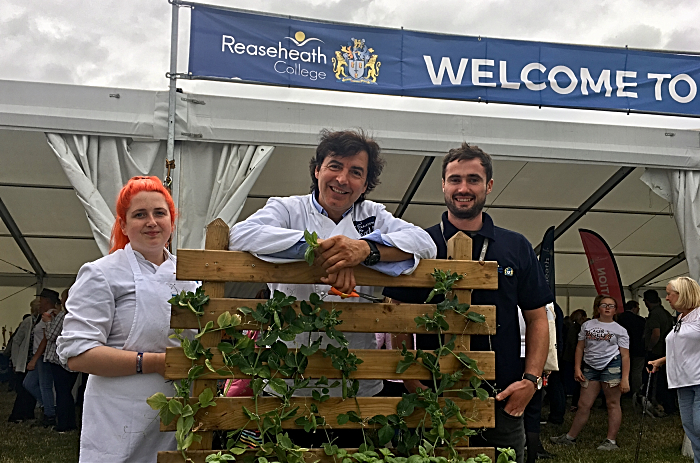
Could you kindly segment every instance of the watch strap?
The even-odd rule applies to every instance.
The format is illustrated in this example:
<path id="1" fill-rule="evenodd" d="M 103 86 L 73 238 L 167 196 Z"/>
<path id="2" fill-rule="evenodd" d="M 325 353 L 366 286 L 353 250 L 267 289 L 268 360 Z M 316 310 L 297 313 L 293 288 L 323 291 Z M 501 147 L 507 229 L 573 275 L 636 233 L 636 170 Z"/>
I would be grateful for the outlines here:
<path id="1" fill-rule="evenodd" d="M 542 388 L 542 378 L 529 373 L 524 373 L 522 377 L 524 379 L 531 381 L 535 386 L 537 391 L 538 390 Z"/>
<path id="2" fill-rule="evenodd" d="M 370 240 L 365 240 L 370 248 L 370 253 L 365 260 L 364 263 L 367 266 L 372 266 L 376 264 L 380 261 L 381 257 L 377 244 Z"/>

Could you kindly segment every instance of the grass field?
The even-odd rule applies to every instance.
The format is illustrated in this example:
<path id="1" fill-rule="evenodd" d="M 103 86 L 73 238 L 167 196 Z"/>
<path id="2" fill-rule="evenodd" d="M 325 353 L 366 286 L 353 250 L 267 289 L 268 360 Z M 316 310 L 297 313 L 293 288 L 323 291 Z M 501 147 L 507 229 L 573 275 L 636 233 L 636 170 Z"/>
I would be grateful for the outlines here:
<path id="1" fill-rule="evenodd" d="M 7 420 L 11 412 L 15 397 L 15 392 L 7 392 L 7 384 L 3 382 L 0 386 L 0 463 L 32 463 L 36 462 L 73 463 L 78 461 L 79 435 L 77 431 L 63 434 L 38 426 L 32 426 L 33 422 L 24 422 L 19 424 L 9 423 Z"/>
<path id="2" fill-rule="evenodd" d="M 0 384 L 0 463 L 32 463 L 37 462 L 70 463 L 76 462 L 78 458 L 79 436 L 77 432 L 59 434 L 54 431 L 40 427 L 32 427 L 29 423 L 14 424 L 6 422 L 16 394 L 7 392 L 7 384 Z M 557 446 L 549 443 L 549 436 L 560 434 L 567 431 L 573 418 L 573 413 L 567 413 L 565 423 L 562 427 L 547 425 L 542 427 L 542 440 L 546 448 L 557 455 L 556 459 L 542 461 L 569 463 L 612 463 L 633 462 L 641 415 L 633 413 L 631 401 L 623 399 L 623 422 L 618 439 L 619 451 L 609 452 L 596 451 L 596 447 L 606 437 L 607 421 L 607 412 L 595 406 L 588 424 L 579 437 L 575 447 Z M 681 457 L 680 452 L 683 434 L 679 415 L 664 418 L 644 419 L 645 427 L 639 461 L 646 463 L 691 463 L 693 459 Z"/>
<path id="3" fill-rule="evenodd" d="M 623 399 L 623 420 L 617 440 L 620 450 L 607 452 L 597 450 L 596 447 L 606 438 L 607 428 L 607 411 L 599 409 L 600 399 L 594 405 L 589 421 L 578 437 L 576 446 L 563 446 L 550 443 L 548 437 L 562 434 L 568 430 L 574 417 L 573 413 L 566 413 L 564 426 L 542 425 L 541 439 L 546 449 L 558 456 L 554 459 L 542 461 L 569 463 L 611 463 L 634 462 L 635 452 L 640 428 L 641 410 L 633 411 L 631 399 Z M 684 433 L 679 415 L 673 415 L 662 418 L 644 418 L 644 427 L 639 462 L 652 463 L 692 463 L 693 459 L 681 456 L 680 451 Z M 547 416 L 546 409 L 543 415 Z"/>

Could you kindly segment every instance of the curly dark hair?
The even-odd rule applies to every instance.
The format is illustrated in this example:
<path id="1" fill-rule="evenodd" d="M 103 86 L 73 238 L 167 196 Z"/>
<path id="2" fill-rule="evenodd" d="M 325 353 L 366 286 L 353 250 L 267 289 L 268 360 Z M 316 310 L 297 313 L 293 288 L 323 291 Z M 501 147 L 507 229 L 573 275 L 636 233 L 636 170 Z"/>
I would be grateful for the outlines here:
<path id="1" fill-rule="evenodd" d="M 385 164 L 384 160 L 380 155 L 380 146 L 362 130 L 331 131 L 324 128 L 320 133 L 320 142 L 316 149 L 316 154 L 310 161 L 309 165 L 312 182 L 311 189 L 312 193 L 318 189 L 318 180 L 315 176 L 315 171 L 320 168 L 327 156 L 342 157 L 353 156 L 362 151 L 368 152 L 368 164 L 366 186 L 366 190 L 358 199 L 356 203 L 363 201 L 367 195 L 380 183 L 379 178 Z"/>
<path id="2" fill-rule="evenodd" d="M 490 155 L 486 153 L 477 146 L 463 142 L 460 147 L 451 149 L 443 159 L 442 168 L 442 179 L 444 180 L 447 165 L 454 161 L 458 161 L 475 159 L 479 159 L 485 170 L 487 183 L 492 179 L 493 172 L 492 159 Z"/>

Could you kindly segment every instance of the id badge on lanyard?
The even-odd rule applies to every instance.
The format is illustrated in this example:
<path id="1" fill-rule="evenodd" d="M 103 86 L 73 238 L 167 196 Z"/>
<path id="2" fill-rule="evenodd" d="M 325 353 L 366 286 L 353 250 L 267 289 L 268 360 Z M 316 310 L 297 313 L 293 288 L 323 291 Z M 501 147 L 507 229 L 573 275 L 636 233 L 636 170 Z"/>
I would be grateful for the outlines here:
<path id="1" fill-rule="evenodd" d="M 488 238 L 484 236 L 484 241 L 481 250 L 479 258 L 479 262 L 483 264 L 485 260 L 485 256 L 488 248 L 489 242 Z M 447 246 L 447 239 L 445 238 L 444 231 L 444 225 L 442 221 L 440 222 L 441 236 L 442 236 L 446 246 Z"/>

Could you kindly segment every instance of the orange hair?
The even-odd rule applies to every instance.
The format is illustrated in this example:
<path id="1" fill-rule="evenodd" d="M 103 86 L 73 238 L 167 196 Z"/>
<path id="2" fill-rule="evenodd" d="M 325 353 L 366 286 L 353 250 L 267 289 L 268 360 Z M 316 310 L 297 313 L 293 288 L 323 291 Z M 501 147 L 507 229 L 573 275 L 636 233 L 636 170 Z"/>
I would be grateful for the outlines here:
<path id="1" fill-rule="evenodd" d="M 162 193 L 168 206 L 171 218 L 171 224 L 174 230 L 175 224 L 176 212 L 174 203 L 170 194 L 157 177 L 153 176 L 138 176 L 131 178 L 121 190 L 118 195 L 116 203 L 116 208 L 117 218 L 113 226 L 110 239 L 110 254 L 117 250 L 122 249 L 129 243 L 129 238 L 122 232 L 119 219 L 126 223 L 126 214 L 131 204 L 132 198 L 137 194 L 144 191 Z"/>

